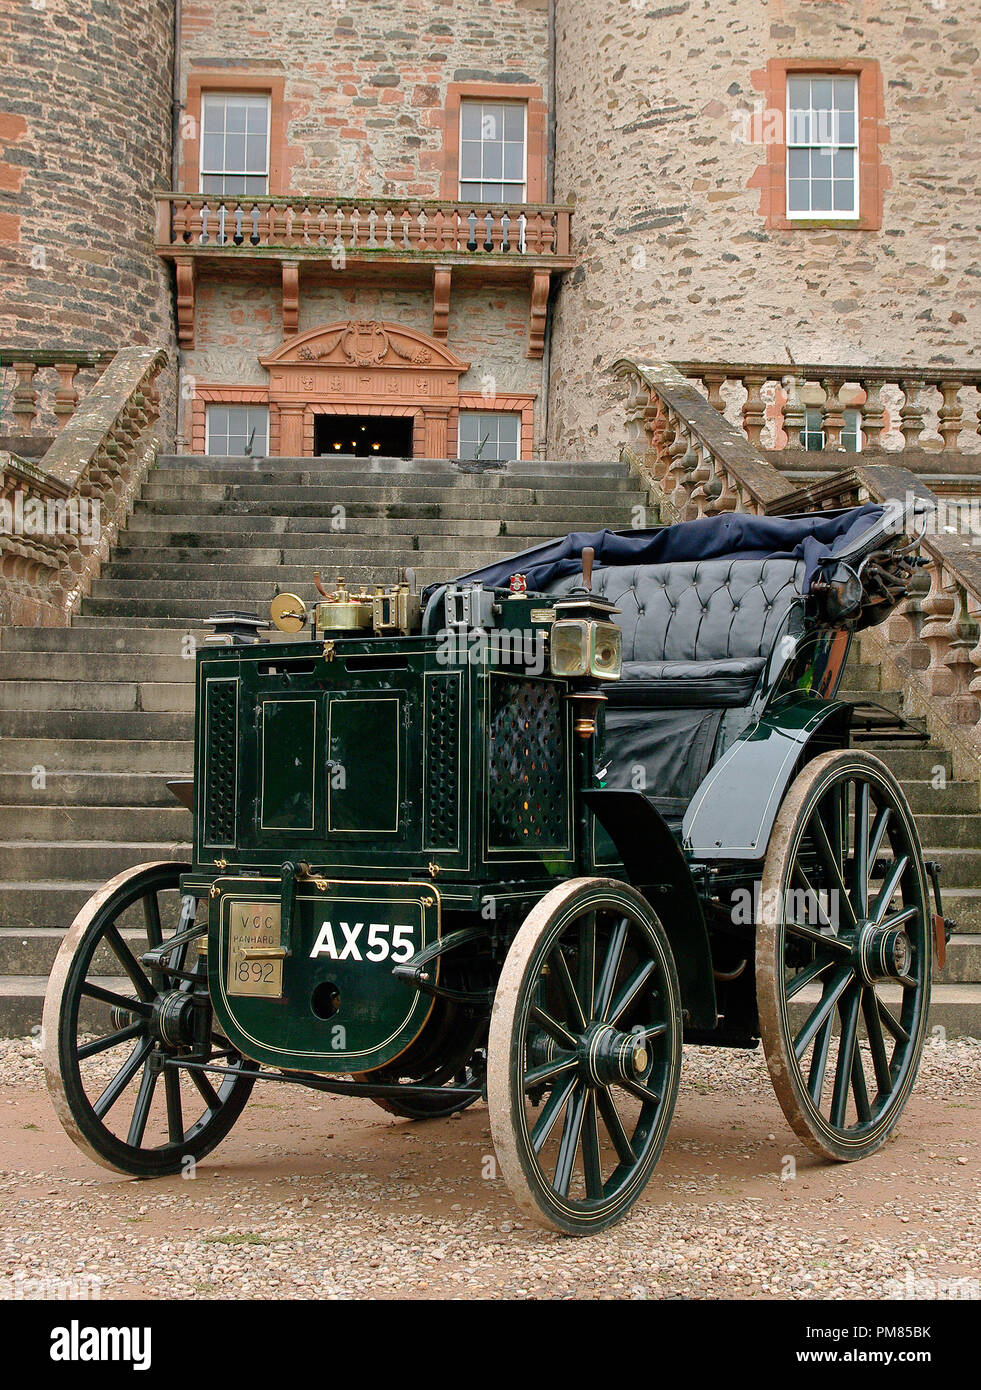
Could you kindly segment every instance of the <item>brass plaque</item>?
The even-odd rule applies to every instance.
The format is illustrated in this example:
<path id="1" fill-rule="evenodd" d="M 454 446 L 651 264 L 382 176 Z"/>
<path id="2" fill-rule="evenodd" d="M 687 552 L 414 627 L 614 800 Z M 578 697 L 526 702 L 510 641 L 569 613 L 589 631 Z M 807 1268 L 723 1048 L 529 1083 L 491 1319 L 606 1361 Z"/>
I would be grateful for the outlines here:
<path id="1" fill-rule="evenodd" d="M 552 622 L 555 618 L 555 608 L 532 608 L 530 611 L 530 621 L 538 623 Z"/>
<path id="2" fill-rule="evenodd" d="M 229 995 L 268 997 L 283 997 L 283 959 L 276 956 L 281 946 L 281 908 L 278 902 L 234 902 L 229 906 L 227 973 L 227 991 Z"/>

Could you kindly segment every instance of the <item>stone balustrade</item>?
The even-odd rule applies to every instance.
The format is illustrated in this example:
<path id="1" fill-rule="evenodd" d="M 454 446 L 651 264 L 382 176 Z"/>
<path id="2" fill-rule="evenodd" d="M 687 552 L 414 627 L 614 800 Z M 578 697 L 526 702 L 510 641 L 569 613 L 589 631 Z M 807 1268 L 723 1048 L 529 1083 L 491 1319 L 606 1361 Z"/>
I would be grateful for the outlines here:
<path id="1" fill-rule="evenodd" d="M 345 255 L 376 259 L 390 257 L 508 256 L 550 260 L 570 259 L 570 207 L 533 204 L 514 206 L 387 198 L 341 199 L 328 195 L 288 195 L 280 197 L 224 197 L 220 195 L 166 193 L 157 196 L 157 251 L 198 250 L 234 252 L 288 251 L 329 256 L 343 249 Z"/>
<path id="2" fill-rule="evenodd" d="M 113 358 L 41 458 L 33 460 L 8 451 L 0 451 L 0 625 L 67 625 L 96 576 L 129 512 L 156 449 L 150 432 L 159 415 L 159 397 L 154 384 L 169 359 L 164 349 L 123 348 Z"/>
<path id="3" fill-rule="evenodd" d="M 872 500 L 923 498 L 934 510 L 920 549 L 925 562 L 909 596 L 879 628 L 870 629 L 861 639 L 877 645 L 876 656 L 892 669 L 896 687 L 905 690 L 909 707 L 942 729 L 943 738 L 954 754 L 955 776 L 981 776 L 981 533 L 969 526 L 897 459 L 877 462 L 850 455 L 850 466 L 799 487 L 786 477 L 721 410 L 719 402 L 691 381 L 688 368 L 620 359 L 612 369 L 629 384 L 626 457 L 650 486 L 668 520 L 688 520 L 729 511 L 772 515 L 853 506 Z"/>
<path id="4" fill-rule="evenodd" d="M 700 362 L 677 363 L 680 374 L 696 382 L 712 405 L 740 425 L 748 440 L 756 447 L 794 452 L 803 450 L 802 438 L 808 407 L 815 411 L 827 451 L 843 448 L 847 409 L 859 411 L 862 449 L 908 449 L 981 451 L 981 369 L 776 364 L 734 365 Z"/>
<path id="5" fill-rule="evenodd" d="M 88 388 L 96 382 L 114 356 L 113 351 L 43 350 L 0 345 L 0 433 L 9 438 L 29 438 L 36 430 L 49 435 L 60 430 L 71 417 Z"/>

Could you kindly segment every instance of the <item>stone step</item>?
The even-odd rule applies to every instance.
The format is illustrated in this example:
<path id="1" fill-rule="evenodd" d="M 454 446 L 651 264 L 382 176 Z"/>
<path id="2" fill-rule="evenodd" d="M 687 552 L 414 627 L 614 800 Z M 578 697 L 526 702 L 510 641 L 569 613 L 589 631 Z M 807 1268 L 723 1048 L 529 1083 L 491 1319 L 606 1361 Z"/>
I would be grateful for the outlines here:
<path id="1" fill-rule="evenodd" d="M 69 924 L 64 928 L 31 928 L 22 931 L 10 928 L 0 928 L 0 976 L 48 977 L 65 932 Z M 106 948 L 99 951 L 93 961 L 93 974 L 115 976 L 120 966 L 112 954 Z M 137 956 L 149 947 L 144 931 L 134 928 L 124 928 L 121 935 Z"/>
<path id="2" fill-rule="evenodd" d="M 137 652 L 58 651 L 47 654 L 41 662 L 36 652 L 17 651 L 13 652 L 0 651 L 0 682 L 29 682 L 33 684 L 103 681 L 135 682 L 139 685 L 193 681 L 195 666 L 194 659 L 186 659 L 180 654 L 180 642 L 173 642 L 170 654 L 148 654 Z"/>
<path id="3" fill-rule="evenodd" d="M 117 873 L 136 864 L 158 860 L 187 861 L 190 857 L 190 843 L 178 839 L 172 842 L 121 842 L 117 840 L 100 841 L 92 839 L 67 843 L 55 840 L 26 840 L 21 838 L 0 843 L 0 856 L 4 865 L 4 872 L 11 882 L 28 882 L 34 879 L 53 882 L 63 879 L 101 883 Z M 182 823 L 189 831 L 189 819 Z"/>
<path id="4" fill-rule="evenodd" d="M 34 680 L 0 679 L 0 712 L 22 711 L 28 708 L 33 711 L 110 712 L 194 712 L 194 687 L 192 681 L 170 682 L 149 682 L 61 680 L 40 678 Z"/>
<path id="5" fill-rule="evenodd" d="M 938 813 L 949 816 L 965 814 L 978 813 L 981 801 L 978 782 L 956 781 L 946 782 L 941 790 L 935 787 L 932 782 L 908 779 L 903 782 L 904 791 L 919 825 L 923 816 Z"/>
<path id="6" fill-rule="evenodd" d="M 960 887 L 949 884 L 942 875 L 941 880 L 941 890 L 944 914 L 955 922 L 958 935 L 981 933 L 981 889 Z"/>
<path id="7" fill-rule="evenodd" d="M 902 712 L 903 697 L 902 692 L 883 690 L 865 690 L 850 688 L 839 688 L 835 698 L 849 703 L 872 704 L 898 714 Z M 846 672 L 846 680 L 850 673 Z"/>
<path id="8" fill-rule="evenodd" d="M 193 768 L 192 730 L 186 736 L 171 738 L 146 735 L 146 726 L 128 737 L 122 735 L 117 718 L 106 722 L 112 736 L 85 735 L 65 736 L 9 735 L 2 744 L 3 768 L 4 772 L 33 774 L 32 770 L 41 768 L 46 776 L 81 773 L 190 776 Z M 181 718 L 183 726 L 187 726 L 186 716 Z"/>
<path id="9" fill-rule="evenodd" d="M 90 879 L 78 880 L 69 879 L 26 881 L 5 881 L 0 884 L 0 928 L 18 931 L 38 928 L 65 931 L 88 900 L 103 884 L 109 875 L 101 875 Z M 176 894 L 160 894 L 161 913 L 172 912 L 171 920 L 175 920 L 179 906 Z M 142 910 L 138 905 L 124 912 L 119 920 L 124 925 L 143 926 Z M 147 860 L 132 846 L 129 868 Z M 188 856 L 163 856 L 175 862 L 187 862 Z"/>
<path id="10" fill-rule="evenodd" d="M 182 518 L 179 523 L 126 531 L 124 543 L 114 549 L 113 558 L 143 560 L 145 552 L 178 551 L 190 558 L 193 552 L 212 550 L 230 558 L 242 550 L 321 550 L 356 551 L 364 545 L 387 545 L 389 537 L 404 538 L 407 534 L 418 537 L 421 546 L 447 535 L 448 527 L 440 518 L 412 517 L 410 529 L 406 518 L 348 519 L 344 530 L 333 530 L 321 521 L 312 523 L 309 518 L 298 518 L 295 526 L 290 518 L 258 519 L 264 529 L 251 529 L 254 521 L 246 519 L 244 526 L 227 526 L 228 518 L 199 518 L 202 526 L 192 531 L 185 530 Z M 499 542 L 516 552 L 531 549 L 576 530 L 573 518 L 533 523 L 512 519 L 504 522 L 499 515 L 488 519 L 455 522 L 451 534 L 461 547 L 469 545 L 474 539 Z M 599 526 L 610 520 L 607 513 Z"/>
<path id="11" fill-rule="evenodd" d="M 947 946 L 945 967 L 937 976 L 942 983 L 977 984 L 981 981 L 981 934 L 958 934 L 953 936 Z"/>
<path id="12" fill-rule="evenodd" d="M 243 608 L 262 617 L 268 617 L 268 604 L 279 591 L 278 585 L 253 586 L 256 591 L 250 594 L 242 583 L 233 583 L 226 589 L 216 592 L 212 589 L 209 597 L 188 598 L 144 597 L 121 598 L 114 594 L 86 599 L 83 605 L 83 617 L 132 618 L 140 624 L 157 619 L 168 619 L 170 626 L 179 628 L 201 626 L 200 631 L 206 636 L 205 622 L 220 609 Z M 351 586 L 396 582 L 399 577 L 394 566 L 388 573 L 375 569 L 361 573 L 349 566 L 345 578 Z M 446 582 L 462 570 L 416 571 L 421 585 Z"/>
<path id="13" fill-rule="evenodd" d="M 226 500 L 267 501 L 274 509 L 280 502 L 347 503 L 351 501 L 414 501 L 431 502 L 460 496 L 509 500 L 516 504 L 534 503 L 548 497 L 559 503 L 573 501 L 587 489 L 596 506 L 606 501 L 622 503 L 625 495 L 634 496 L 642 491 L 632 478 L 576 480 L 568 476 L 542 479 L 537 483 L 528 478 L 517 479 L 497 474 L 457 474 L 450 478 L 408 478 L 404 483 L 394 479 L 367 480 L 358 476 L 306 478 L 285 477 L 247 477 L 241 480 L 191 479 L 185 473 L 177 476 L 152 472 L 142 486 L 141 497 L 144 501 L 179 498 L 194 499 L 207 505 Z"/>
<path id="14" fill-rule="evenodd" d="M 208 586 L 211 593 L 218 592 L 218 586 L 233 584 L 237 586 L 265 584 L 273 586 L 275 591 L 304 584 L 309 586 L 313 598 L 314 572 L 318 570 L 325 582 L 332 584 L 339 573 L 347 578 L 349 572 L 390 570 L 394 568 L 422 568 L 419 561 L 425 561 L 427 569 L 442 563 L 447 578 L 461 572 L 461 567 L 472 570 L 508 557 L 508 549 L 498 546 L 494 551 L 477 550 L 447 553 L 444 561 L 432 551 L 404 549 L 399 552 L 385 553 L 358 552 L 358 564 L 351 567 L 335 552 L 330 555 L 330 563 L 316 562 L 311 558 L 293 563 L 262 563 L 245 558 L 241 563 L 191 562 L 160 566 L 114 562 L 93 585 L 93 597 L 101 598 L 116 593 L 123 597 L 146 595 L 156 590 L 167 593 L 161 586 Z M 869 699 L 866 693 L 857 695 L 855 699 Z M 201 593 L 200 587 L 189 592 Z"/>
<path id="15" fill-rule="evenodd" d="M 0 771 L 0 803 L 7 807 L 33 808 L 53 807 L 159 807 L 169 809 L 179 805 L 166 784 L 177 775 L 139 771 L 117 772 L 90 771 L 46 772 L 42 779 L 28 771 Z"/>
<path id="16" fill-rule="evenodd" d="M 934 983 L 932 987 L 929 1028 L 942 1028 L 947 1036 L 980 1036 L 981 1032 L 981 983 Z M 789 1006 L 791 1025 L 796 1028 L 802 1024 L 808 1011 L 818 1001 L 820 994 L 812 998 L 805 989 Z M 887 985 L 881 988 L 880 995 L 885 1005 L 899 1006 L 902 992 L 898 985 L 894 989 Z"/>
<path id="17" fill-rule="evenodd" d="M 189 740 L 193 737 L 193 716 L 191 712 L 179 713 L 136 711 L 123 712 L 66 710 L 18 711 L 0 710 L 0 738 L 22 739 L 37 738 L 49 740 L 76 739 L 91 740 L 116 739 Z M 130 760 L 134 758 L 135 752 L 130 748 Z"/>
<path id="18" fill-rule="evenodd" d="M 966 848 L 951 848 L 945 845 L 931 845 L 926 842 L 923 846 L 924 859 L 937 861 L 941 868 L 940 884 L 946 907 L 947 893 L 956 888 L 969 888 L 981 883 L 981 850 L 972 847 Z M 949 915 L 954 915 L 949 909 Z"/>
<path id="19" fill-rule="evenodd" d="M 22 804 L 0 805 L 0 844 L 26 840 L 70 844 L 85 840 L 111 841 L 125 844 L 130 841 L 180 843 L 189 842 L 192 832 L 192 816 L 172 798 L 170 806 L 115 805 L 36 805 L 27 812 Z"/>
<path id="20" fill-rule="evenodd" d="M 365 479 L 392 477 L 417 478 L 467 476 L 517 478 L 529 477 L 547 479 L 554 477 L 619 478 L 632 475 L 622 461 L 534 460 L 514 460 L 494 466 L 452 459 L 396 458 L 381 456 L 360 458 L 333 453 L 319 456 L 231 456 L 178 454 L 159 454 L 156 463 L 157 470 L 199 472 L 206 477 L 233 472 L 248 476 L 278 474 L 343 475 Z"/>
<path id="21" fill-rule="evenodd" d="M 887 744 L 869 744 L 864 746 L 888 766 L 901 783 L 908 779 L 929 780 L 933 778 L 937 768 L 948 779 L 951 775 L 951 755 L 940 747 L 911 747 Z"/>
<path id="22" fill-rule="evenodd" d="M 981 814 L 927 813 L 914 813 L 919 834 L 923 845 L 942 846 L 949 849 L 962 848 L 981 848 Z M 944 793 L 934 793 L 934 797 L 941 797 Z"/>
<path id="23" fill-rule="evenodd" d="M 563 506 L 550 499 L 531 504 L 492 501 L 446 502 L 414 505 L 395 501 L 389 504 L 355 503 L 346 507 L 347 518 L 386 517 L 408 521 L 428 517 L 454 523 L 483 519 L 526 522 L 530 519 L 553 528 L 555 535 L 564 535 L 574 530 L 629 528 L 632 520 L 631 508 L 625 504 L 614 508 L 584 503 L 582 492 Z M 190 512 L 185 504 L 176 500 L 154 504 L 152 511 L 146 504 L 138 504 L 128 522 L 128 532 L 145 531 L 193 534 L 204 531 L 313 531 L 330 534 L 332 515 L 329 506 L 292 505 L 287 516 L 269 511 L 262 503 L 222 503 L 205 512 Z"/>
<path id="24" fill-rule="evenodd" d="M 881 672 L 879 666 L 874 664 L 864 663 L 859 660 L 850 658 L 845 667 L 843 675 L 842 684 L 851 690 L 867 692 L 878 691 L 880 687 Z"/>
<path id="25" fill-rule="evenodd" d="M 143 660 L 146 656 L 161 654 L 173 656 L 177 639 L 170 633 L 151 626 L 141 630 L 138 626 L 122 627 L 117 631 L 95 628 L 76 618 L 71 628 L 37 627 L 0 627 L 0 650 L 4 653 L 24 652 L 33 653 L 110 653 L 122 655 L 134 655 Z"/>

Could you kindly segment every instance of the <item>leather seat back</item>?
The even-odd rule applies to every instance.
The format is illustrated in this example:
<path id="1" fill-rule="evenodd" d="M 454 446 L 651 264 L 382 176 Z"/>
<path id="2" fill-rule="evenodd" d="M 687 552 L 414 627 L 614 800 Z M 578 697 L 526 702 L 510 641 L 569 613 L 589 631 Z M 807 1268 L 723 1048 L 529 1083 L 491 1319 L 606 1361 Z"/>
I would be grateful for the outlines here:
<path id="1" fill-rule="evenodd" d="M 623 630 L 623 663 L 666 661 L 707 662 L 736 658 L 768 657 L 792 604 L 800 596 L 805 567 L 802 561 L 765 557 L 724 557 L 715 559 L 651 565 L 604 567 L 594 571 L 592 591 L 613 602 L 621 610 L 616 619 Z M 563 596 L 581 582 L 581 576 L 569 576 L 548 587 L 554 596 Z"/>

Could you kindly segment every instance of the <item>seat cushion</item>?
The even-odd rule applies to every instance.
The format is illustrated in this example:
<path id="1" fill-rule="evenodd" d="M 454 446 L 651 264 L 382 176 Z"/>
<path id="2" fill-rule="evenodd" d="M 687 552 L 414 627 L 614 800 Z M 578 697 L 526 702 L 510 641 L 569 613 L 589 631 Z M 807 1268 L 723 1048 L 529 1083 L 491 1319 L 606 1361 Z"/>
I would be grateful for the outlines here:
<path id="1" fill-rule="evenodd" d="M 800 597 L 805 573 L 803 561 L 749 556 L 649 565 L 603 567 L 594 572 L 593 591 L 614 603 L 620 611 L 616 620 L 623 629 L 623 662 L 714 662 L 732 659 L 767 658 L 780 633 L 791 605 Z M 582 581 L 580 576 L 569 576 L 548 587 L 551 593 L 561 597 Z"/>
<path id="2" fill-rule="evenodd" d="M 764 657 L 696 661 L 668 661 L 624 662 L 621 680 L 608 686 L 605 691 L 610 703 L 635 708 L 686 706 L 705 708 L 741 707 L 749 702 L 766 662 Z"/>

